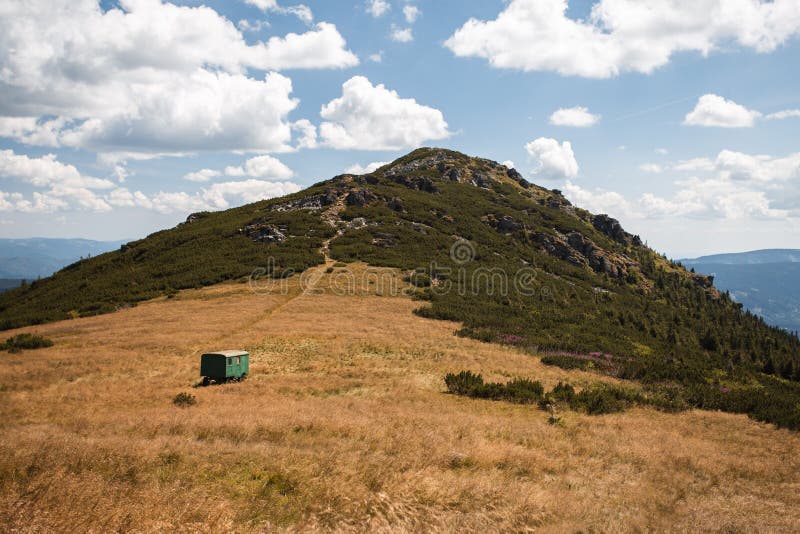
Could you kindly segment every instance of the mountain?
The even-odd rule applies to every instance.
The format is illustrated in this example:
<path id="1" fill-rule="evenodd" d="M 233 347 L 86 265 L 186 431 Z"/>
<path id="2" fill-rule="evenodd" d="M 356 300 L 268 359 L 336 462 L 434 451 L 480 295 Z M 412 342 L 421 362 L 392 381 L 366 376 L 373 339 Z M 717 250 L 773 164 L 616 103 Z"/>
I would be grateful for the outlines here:
<path id="1" fill-rule="evenodd" d="M 31 238 L 27 239 L 0 239 L 0 278 L 15 279 L 30 279 L 49 276 L 65 266 L 85 257 L 98 255 L 117 248 L 124 242 L 116 241 L 98 241 L 79 239 Z"/>
<path id="2" fill-rule="evenodd" d="M 686 266 L 708 265 L 718 265 L 722 264 L 727 265 L 752 265 L 782 263 L 800 263 L 800 250 L 796 249 L 766 249 L 747 252 L 710 255 L 692 259 L 685 259 L 680 261 Z"/>
<path id="3" fill-rule="evenodd" d="M 109 312 L 179 290 L 262 276 L 282 279 L 329 260 L 401 269 L 423 306 L 416 312 L 424 317 L 457 321 L 463 325 L 458 334 L 485 341 L 518 346 L 554 365 L 591 370 L 643 383 L 655 403 L 667 410 L 694 407 L 740 412 L 787 427 L 800 428 L 800 342 L 796 336 L 769 325 L 713 286 L 711 277 L 693 273 L 643 245 L 642 239 L 625 231 L 615 219 L 573 206 L 561 193 L 528 183 L 518 172 L 497 163 L 447 150 L 426 148 L 417 150 L 367 175 L 339 175 L 295 194 L 221 212 L 191 214 L 182 225 L 121 246 L 119 250 L 76 262 L 48 278 L 0 295 L 0 326 L 6 328 Z"/>
<path id="4" fill-rule="evenodd" d="M 714 277 L 715 285 L 722 290 L 729 291 L 735 300 L 742 303 L 745 308 L 761 316 L 770 324 L 792 331 L 800 331 L 800 250 L 788 249 L 773 249 L 731 254 L 723 254 L 680 260 L 682 264 L 697 271 Z"/>

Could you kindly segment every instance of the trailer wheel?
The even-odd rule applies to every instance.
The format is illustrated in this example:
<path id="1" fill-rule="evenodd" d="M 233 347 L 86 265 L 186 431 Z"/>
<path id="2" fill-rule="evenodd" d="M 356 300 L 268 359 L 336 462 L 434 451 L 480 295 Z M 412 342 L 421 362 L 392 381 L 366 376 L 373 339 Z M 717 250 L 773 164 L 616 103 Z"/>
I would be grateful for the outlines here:
<path id="1" fill-rule="evenodd" d="M 210 381 L 209 377 L 205 376 L 204 375 L 202 382 L 202 386 L 205 387 L 209 386 L 210 385 Z"/>

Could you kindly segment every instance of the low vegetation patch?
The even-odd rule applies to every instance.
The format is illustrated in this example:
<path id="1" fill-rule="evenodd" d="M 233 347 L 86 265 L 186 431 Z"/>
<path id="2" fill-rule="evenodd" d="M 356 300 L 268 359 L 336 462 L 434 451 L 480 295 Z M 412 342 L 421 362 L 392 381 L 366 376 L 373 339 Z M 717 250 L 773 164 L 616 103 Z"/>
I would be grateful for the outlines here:
<path id="1" fill-rule="evenodd" d="M 597 415 L 621 412 L 633 406 L 651 406 L 662 408 L 660 397 L 652 397 L 637 389 L 602 383 L 596 383 L 578 391 L 569 383 L 560 382 L 547 393 L 540 382 L 522 378 L 516 378 L 506 383 L 485 383 L 481 375 L 466 370 L 457 374 L 450 373 L 445 376 L 445 383 L 450 393 L 465 396 L 525 404 L 536 404 L 542 409 L 547 410 L 554 406 L 565 406 L 572 410 L 586 413 L 590 415 Z"/>
<path id="2" fill-rule="evenodd" d="M 482 376 L 478 374 L 474 374 L 469 371 L 463 371 L 457 374 L 447 374 L 444 380 L 450 392 L 474 398 L 480 398 L 496 400 L 503 400 L 523 404 L 536 403 L 543 399 L 544 389 L 540 382 L 523 379 L 514 379 L 505 384 L 497 383 L 484 383 Z"/>
<path id="3" fill-rule="evenodd" d="M 19 352 L 23 350 L 30 350 L 54 346 L 52 340 L 36 334 L 22 333 L 7 339 L 0 347 L 3 350 L 7 350 L 12 353 Z"/>
<path id="4" fill-rule="evenodd" d="M 195 405 L 197 401 L 195 396 L 189 393 L 181 392 L 176 395 L 173 399 L 173 404 L 180 407 L 187 407 Z"/>

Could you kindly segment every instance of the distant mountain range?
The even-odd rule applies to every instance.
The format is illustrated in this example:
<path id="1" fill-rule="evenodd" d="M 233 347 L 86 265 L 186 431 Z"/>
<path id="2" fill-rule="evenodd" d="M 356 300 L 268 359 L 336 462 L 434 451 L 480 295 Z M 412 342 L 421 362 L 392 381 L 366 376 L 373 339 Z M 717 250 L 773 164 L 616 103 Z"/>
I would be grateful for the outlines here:
<path id="1" fill-rule="evenodd" d="M 800 249 L 768 249 L 749 252 L 713 255 L 692 259 L 680 260 L 683 265 L 703 274 L 713 275 L 715 285 L 720 289 L 730 291 L 732 297 L 754 313 L 761 315 L 768 323 L 793 331 L 800 331 Z"/>
<path id="2" fill-rule="evenodd" d="M 38 277 L 46 277 L 83 257 L 94 256 L 119 248 L 125 241 L 98 241 L 83 239 L 31 238 L 27 239 L 0 239 L 0 279 L 34 279 Z"/>

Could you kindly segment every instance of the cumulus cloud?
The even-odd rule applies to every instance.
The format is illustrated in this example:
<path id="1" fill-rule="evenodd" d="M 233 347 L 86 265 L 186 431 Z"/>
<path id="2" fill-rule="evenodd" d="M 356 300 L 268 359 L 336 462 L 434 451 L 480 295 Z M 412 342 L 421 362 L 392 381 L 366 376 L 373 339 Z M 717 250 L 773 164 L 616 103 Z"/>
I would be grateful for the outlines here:
<path id="1" fill-rule="evenodd" d="M 225 169 L 225 174 L 229 176 L 247 176 L 255 178 L 270 180 L 285 180 L 294 177 L 294 171 L 278 159 L 268 155 L 264 155 L 248 159 L 242 166 L 230 166 Z"/>
<path id="2" fill-rule="evenodd" d="M 72 165 L 59 162 L 54 154 L 50 154 L 37 158 L 31 158 L 23 154 L 17 154 L 12 150 L 0 150 L 0 176 L 20 179 L 36 187 L 53 187 L 57 186 L 70 188 L 108 189 L 114 186 L 112 181 L 83 175 Z"/>
<path id="3" fill-rule="evenodd" d="M 320 126 L 320 135 L 325 145 L 336 149 L 395 150 L 419 147 L 424 141 L 443 139 L 451 135 L 441 110 L 419 104 L 413 99 L 402 99 L 395 91 L 387 89 L 381 84 L 375 86 L 364 76 L 355 76 L 344 83 L 342 87 L 342 96 L 331 101 L 322 107 L 320 114 L 325 121 Z"/>
<path id="4" fill-rule="evenodd" d="M 12 150 L 0 150 L 0 177 L 18 179 L 37 188 L 46 188 L 46 191 L 37 191 L 32 194 L 33 202 L 15 193 L 7 194 L 6 199 L 13 195 L 14 201 L 13 210 L 29 212 L 50 212 L 70 206 L 97 211 L 109 211 L 111 208 L 96 191 L 114 188 L 114 183 L 109 180 L 83 175 L 75 166 L 59 162 L 54 154 L 49 154 L 35 159 L 23 154 L 17 154 Z"/>
<path id="5" fill-rule="evenodd" d="M 413 33 L 411 28 L 400 28 L 393 25 L 391 31 L 390 36 L 393 41 L 398 42 L 405 43 L 413 41 Z"/>
<path id="6" fill-rule="evenodd" d="M 286 116 L 298 106 L 288 77 L 273 72 L 260 79 L 249 77 L 248 68 L 271 71 L 293 68 L 343 68 L 359 64 L 334 25 L 322 22 L 305 33 L 276 36 L 249 44 L 234 24 L 209 7 L 178 6 L 154 0 L 121 0 L 118 8 L 103 10 L 96 0 L 32 0 L 4 6 L 0 24 L 0 89 L 5 97 L 0 102 L 0 134 L 24 143 L 51 146 L 71 146 L 109 152 L 183 152 L 209 149 L 222 150 L 285 151 L 291 149 L 291 125 Z"/>
<path id="7" fill-rule="evenodd" d="M 618 217 L 629 216 L 635 213 L 630 203 L 620 193 L 598 189 L 591 190 L 585 189 L 569 180 L 567 180 L 563 190 L 564 195 L 573 203 L 578 206 L 594 213 L 603 213 Z"/>
<path id="8" fill-rule="evenodd" d="M 381 17 L 391 9 L 391 5 L 385 0 L 367 0 L 367 12 L 376 18 Z"/>
<path id="9" fill-rule="evenodd" d="M 706 94 L 699 99 L 694 109 L 685 116 L 684 125 L 712 127 L 739 128 L 752 127 L 761 116 L 760 112 L 752 110 L 715 94 Z"/>
<path id="10" fill-rule="evenodd" d="M 579 166 L 577 162 L 570 142 L 566 141 L 559 143 L 556 139 L 540 137 L 526 144 L 525 149 L 537 164 L 537 168 L 533 172 L 548 179 L 555 179 L 572 178 L 576 177 L 579 171 Z"/>
<path id="11" fill-rule="evenodd" d="M 411 5 L 407 5 L 403 7 L 403 12 L 406 22 L 410 24 L 413 24 L 421 14 L 421 12 L 417 6 Z"/>
<path id="12" fill-rule="evenodd" d="M 301 4 L 290 6 L 282 6 L 278 4 L 277 0 L 245 0 L 245 3 L 256 7 L 265 12 L 274 12 L 282 14 L 291 14 L 297 16 L 299 19 L 307 24 L 313 23 L 313 14 L 311 10 L 308 6 Z"/>
<path id="13" fill-rule="evenodd" d="M 639 166 L 639 169 L 644 172 L 657 174 L 663 172 L 664 170 L 662 166 L 658 164 L 652 163 L 646 163 Z"/>
<path id="14" fill-rule="evenodd" d="M 564 192 L 570 200 L 595 212 L 602 211 L 622 216 L 642 219 L 651 218 L 676 217 L 728 220 L 758 220 L 762 219 L 787 220 L 800 217 L 800 153 L 790 154 L 784 157 L 773 157 L 765 155 L 753 155 L 724 149 L 714 158 L 697 158 L 680 162 L 672 167 L 674 171 L 700 173 L 674 181 L 675 192 L 668 196 L 646 192 L 633 202 L 618 193 L 611 191 L 598 190 L 590 191 L 568 181 Z"/>
<path id="15" fill-rule="evenodd" d="M 567 0 L 511 0 L 494 21 L 470 19 L 444 43 L 458 57 L 478 57 L 487 59 L 492 67 L 534 71 L 554 71 L 563 75 L 606 78 L 628 71 L 648 73 L 668 63 L 676 52 L 693 51 L 706 55 L 731 42 L 761 53 L 771 52 L 800 31 L 800 5 L 794 0 L 699 0 L 695 2 L 680 2 L 672 0 L 600 0 L 594 4 L 586 21 L 567 18 Z"/>
<path id="16" fill-rule="evenodd" d="M 115 185 L 112 181 L 83 175 L 75 166 L 60 162 L 53 154 L 35 158 L 9 150 L 0 150 L 0 177 L 21 180 L 40 190 L 34 191 L 29 197 L 15 192 L 0 191 L 0 211 L 15 211 L 33 213 L 47 213 L 70 209 L 81 209 L 99 212 L 109 212 L 115 207 L 139 207 L 167 213 L 188 211 L 226 209 L 236 203 L 246 203 L 300 191 L 300 186 L 287 180 L 295 174 L 280 161 L 270 156 L 261 156 L 249 159 L 239 168 L 241 176 L 252 177 L 246 180 L 215 183 L 194 194 L 183 192 L 160 192 L 150 197 L 139 191 L 133 192 L 126 188 Z M 203 169 L 183 176 L 186 180 L 204 182 L 223 174 L 211 169 Z"/>
<path id="17" fill-rule="evenodd" d="M 194 182 L 209 182 L 212 178 L 222 175 L 219 171 L 211 169 L 201 169 L 201 170 L 193 172 L 188 173 L 183 176 L 183 179 Z"/>
<path id="18" fill-rule="evenodd" d="M 550 124 L 558 126 L 581 127 L 589 127 L 594 125 L 601 119 L 600 115 L 590 113 L 587 108 L 578 106 L 570 108 L 561 108 L 552 113 L 549 120 Z"/>
<path id="19" fill-rule="evenodd" d="M 357 175 L 368 174 L 373 172 L 379 168 L 391 162 L 379 161 L 370 163 L 365 166 L 359 164 L 355 164 L 348 167 L 343 171 L 347 174 L 352 174 Z"/>
<path id="20" fill-rule="evenodd" d="M 234 205 L 255 202 L 296 192 L 301 189 L 299 185 L 291 182 L 279 182 L 251 179 L 247 180 L 216 183 L 193 194 L 182 192 L 160 192 L 156 194 L 149 200 L 150 208 L 162 213 L 186 213 L 196 211 L 214 211 L 227 209 Z"/>

